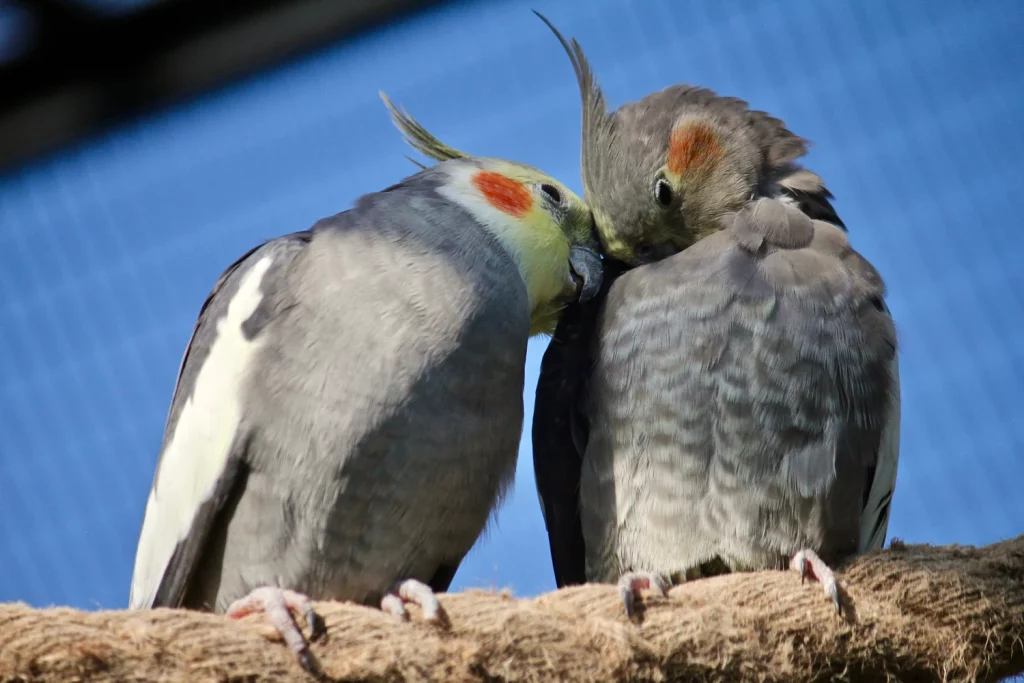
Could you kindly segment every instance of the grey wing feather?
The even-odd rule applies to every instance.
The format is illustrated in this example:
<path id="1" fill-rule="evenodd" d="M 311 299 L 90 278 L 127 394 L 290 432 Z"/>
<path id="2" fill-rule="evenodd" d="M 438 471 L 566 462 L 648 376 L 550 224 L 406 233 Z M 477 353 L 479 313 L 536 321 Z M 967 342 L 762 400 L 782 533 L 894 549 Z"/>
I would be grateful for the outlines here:
<path id="1" fill-rule="evenodd" d="M 164 491 L 160 480 L 169 475 L 160 468 L 167 465 L 165 458 L 174 439 L 185 406 L 194 396 L 201 369 L 208 358 L 239 282 L 255 262 L 264 256 L 270 256 L 279 267 L 281 252 L 289 252 L 308 242 L 308 233 L 296 233 L 261 244 L 246 252 L 222 273 L 204 302 L 180 365 L 146 514 L 161 518 L 145 520 L 164 533 L 147 533 L 145 521 L 137 554 L 130 601 L 132 609 L 165 606 L 176 607 L 182 604 L 215 519 L 229 497 L 243 479 L 245 434 L 235 434 L 219 471 L 211 473 L 215 479 L 202 499 L 190 499 L 190 492 Z M 255 337 L 267 319 L 266 306 L 260 306 L 243 324 L 243 333 L 250 338 Z M 180 511 L 191 514 L 187 529 L 175 528 L 174 517 L 180 519 Z M 170 466 L 201 467 L 195 459 L 211 455 L 207 453 L 193 453 L 191 462 L 175 463 Z M 226 391 L 234 391 L 238 387 L 221 387 Z M 174 550 L 166 552 L 171 544 Z"/>
<path id="2" fill-rule="evenodd" d="M 882 549 L 886 540 L 892 500 L 896 485 L 899 458 L 900 438 L 901 402 L 898 355 L 894 355 L 890 367 L 890 373 L 892 384 L 890 409 L 883 430 L 881 444 L 875 469 L 871 478 L 861 519 L 860 552 Z"/>
<path id="3" fill-rule="evenodd" d="M 237 449 L 233 448 L 225 467 L 219 477 L 212 496 L 201 503 L 196 510 L 187 536 L 177 543 L 151 601 L 143 605 L 131 605 L 136 608 L 157 607 L 181 607 L 185 598 L 191 581 L 199 565 L 202 553 L 216 517 L 239 484 L 239 474 L 241 467 L 240 455 Z"/>
<path id="4" fill-rule="evenodd" d="M 844 231 L 826 222 L 809 219 L 795 203 L 763 198 L 738 215 L 730 233 L 748 247 L 739 251 L 752 254 L 751 245 L 763 256 L 747 261 L 754 267 L 744 281 L 747 288 L 760 287 L 759 281 L 777 293 L 788 293 L 797 305 L 792 307 L 780 306 L 774 314 L 778 330 L 790 334 L 798 346 L 792 349 L 799 355 L 820 359 L 831 375 L 841 412 L 831 417 L 849 421 L 846 443 L 838 444 L 841 450 L 847 447 L 862 452 L 849 455 L 865 458 L 863 464 L 876 471 L 881 435 L 889 418 L 893 381 L 890 366 L 895 360 L 895 330 L 883 300 L 884 286 L 876 270 L 850 247 Z M 830 438 L 827 445 L 815 442 L 791 451 L 783 462 L 783 470 L 805 496 L 822 491 L 836 476 L 833 454 L 821 450 L 837 446 Z"/>
<path id="5" fill-rule="evenodd" d="M 843 229 L 805 216 L 793 201 L 761 198 L 727 221 L 726 229 L 704 239 L 675 257 L 624 274 L 610 294 L 600 332 L 602 347 L 595 375 L 595 392 L 599 397 L 584 469 L 583 485 L 597 492 L 584 502 L 583 522 L 589 566 L 607 577 L 624 567 L 692 567 L 723 552 L 734 566 L 769 566 L 766 562 L 814 543 L 834 556 L 858 552 L 857 536 L 872 471 L 888 471 L 879 463 L 881 434 L 891 407 L 889 366 L 895 355 L 895 333 L 890 316 L 880 308 L 884 287 L 876 271 L 850 247 Z M 679 539 L 668 522 L 681 516 L 695 520 L 694 537 Z M 617 507 L 624 519 L 609 519 L 600 509 Z M 811 512 L 815 505 L 826 505 L 830 512 Z M 613 554 L 622 567 L 609 567 Z M 692 548 L 671 549 L 680 542 Z"/>
<path id="6" fill-rule="evenodd" d="M 542 360 L 536 395 L 532 429 L 534 472 L 542 513 L 547 531 L 556 583 L 559 587 L 586 583 L 585 546 L 580 517 L 580 473 L 589 438 L 589 425 L 586 411 L 589 382 L 597 347 L 596 342 L 597 323 L 605 300 L 616 278 L 626 270 L 626 265 L 606 257 L 602 289 L 591 301 L 571 305 L 564 312 Z"/>
<path id="7" fill-rule="evenodd" d="M 584 418 L 580 414 L 584 396 L 589 354 L 588 344 L 592 335 L 594 314 L 586 315 L 586 310 L 598 307 L 597 301 L 590 301 L 565 310 L 542 360 L 536 391 L 532 429 L 532 445 L 535 481 L 542 514 L 549 539 L 549 548 L 557 587 L 586 583 L 585 549 L 579 515 L 579 475 L 586 444 Z"/>

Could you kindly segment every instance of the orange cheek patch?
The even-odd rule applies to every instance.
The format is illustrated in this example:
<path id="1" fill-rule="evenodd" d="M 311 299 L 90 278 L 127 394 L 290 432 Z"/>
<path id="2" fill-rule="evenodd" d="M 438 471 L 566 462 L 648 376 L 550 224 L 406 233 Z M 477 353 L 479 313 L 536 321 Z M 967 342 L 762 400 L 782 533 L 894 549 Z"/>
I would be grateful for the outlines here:
<path id="1" fill-rule="evenodd" d="M 678 175 L 712 167 L 724 157 L 725 152 L 718 135 L 710 125 L 703 121 L 691 121 L 681 124 L 671 132 L 667 163 L 668 170 Z"/>
<path id="2" fill-rule="evenodd" d="M 489 171 L 479 171 L 473 176 L 472 181 L 475 186 L 489 203 L 497 209 L 518 218 L 526 214 L 531 208 L 533 204 L 533 198 L 529 190 L 521 183 L 498 173 Z"/>

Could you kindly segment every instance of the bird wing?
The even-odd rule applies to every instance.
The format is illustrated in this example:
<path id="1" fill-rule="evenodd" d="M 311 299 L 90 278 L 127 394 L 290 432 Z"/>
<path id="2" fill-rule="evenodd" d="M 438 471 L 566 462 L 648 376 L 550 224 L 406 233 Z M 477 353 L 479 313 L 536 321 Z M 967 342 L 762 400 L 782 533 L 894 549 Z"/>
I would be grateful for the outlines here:
<path id="1" fill-rule="evenodd" d="M 262 343 L 259 333 L 268 320 L 268 289 L 282 262 L 308 241 L 304 232 L 263 243 L 243 255 L 220 276 L 202 307 L 189 344 L 183 356 L 139 540 L 128 606 L 134 609 L 181 604 L 218 512 L 239 482 L 246 442 L 243 424 L 245 409 L 244 382 L 255 366 Z"/>
<path id="2" fill-rule="evenodd" d="M 870 486 L 866 493 L 866 499 L 861 519 L 860 552 L 881 549 L 884 545 L 887 533 L 892 497 L 895 490 L 899 458 L 900 438 L 901 401 L 898 355 L 894 355 L 889 367 L 892 385 L 889 411 L 883 429 L 880 449 L 875 467 L 869 478 Z"/>
<path id="3" fill-rule="evenodd" d="M 825 532 L 837 545 L 855 534 L 864 504 L 887 510 L 896 462 L 882 444 L 882 434 L 893 435 L 891 364 L 895 357 L 895 331 L 883 300 L 884 286 L 876 270 L 851 248 L 844 231 L 828 222 L 810 219 L 793 200 L 764 198 L 723 219 L 726 227 L 672 258 L 634 270 L 621 277 L 608 296 L 598 334 L 601 347 L 591 384 L 592 422 L 586 461 L 602 462 L 594 501 L 584 499 L 583 526 L 601 545 L 622 534 L 640 534 L 650 553 L 665 545 L 655 529 L 631 529 L 629 519 L 608 517 L 607 510 L 651 509 L 646 518 L 699 515 L 708 485 L 731 507 L 700 518 L 713 527 L 700 532 L 720 536 L 736 523 L 756 523 L 763 510 L 755 495 L 770 495 L 792 500 L 826 497 L 844 519 Z M 669 553 L 702 562 L 715 554 L 714 542 L 693 538 L 694 545 L 706 542 L 708 547 Z M 766 522 L 767 546 L 781 548 L 793 531 Z M 625 451 L 643 455 L 633 462 Z"/>
<path id="4" fill-rule="evenodd" d="M 571 305 L 565 309 L 542 360 L 536 393 L 532 430 L 532 444 L 535 479 L 542 511 L 549 538 L 549 544 L 557 587 L 586 583 L 584 539 L 581 526 L 579 493 L 581 470 L 589 438 L 589 422 L 586 407 L 590 375 L 597 355 L 596 332 L 602 308 L 614 281 L 626 268 L 624 264 L 606 258 L 601 292 L 591 300 Z"/>

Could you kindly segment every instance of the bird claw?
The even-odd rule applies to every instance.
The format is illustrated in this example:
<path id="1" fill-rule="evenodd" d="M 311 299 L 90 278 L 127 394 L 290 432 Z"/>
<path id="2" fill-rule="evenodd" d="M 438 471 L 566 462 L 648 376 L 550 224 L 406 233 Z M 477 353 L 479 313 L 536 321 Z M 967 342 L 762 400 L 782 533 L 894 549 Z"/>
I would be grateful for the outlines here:
<path id="1" fill-rule="evenodd" d="M 801 585 L 804 585 L 806 581 L 808 562 L 806 557 L 802 552 L 793 557 L 792 564 L 796 565 L 795 568 L 799 573 L 801 581 Z"/>
<path id="2" fill-rule="evenodd" d="M 790 563 L 790 568 L 799 573 L 803 585 L 809 573 L 813 575 L 822 585 L 825 593 L 832 601 L 838 615 L 842 616 L 842 605 L 838 585 L 833 572 L 818 556 L 814 551 L 805 548 L 794 555 Z"/>
<path id="3" fill-rule="evenodd" d="M 423 583 L 414 579 L 406 579 L 398 582 L 382 597 L 380 608 L 385 612 L 402 619 L 408 619 L 409 616 L 404 603 L 412 603 L 420 606 L 425 620 L 434 623 L 442 623 L 446 621 L 446 615 L 432 589 Z"/>
<path id="4" fill-rule="evenodd" d="M 267 619 L 295 655 L 304 669 L 314 674 L 319 673 L 319 665 L 309 647 L 309 643 L 303 635 L 292 614 L 302 614 L 310 630 L 310 640 L 316 640 L 327 632 L 322 618 L 316 612 L 312 601 L 305 594 L 272 586 L 265 586 L 253 590 L 248 595 L 233 602 L 225 613 L 228 618 L 239 619 L 254 612 L 263 612 Z"/>
<path id="5" fill-rule="evenodd" d="M 635 599 L 641 589 L 656 590 L 662 597 L 667 597 L 668 589 L 666 582 L 660 575 L 652 572 L 627 572 L 621 576 L 617 585 L 622 600 L 624 605 L 627 618 L 632 618 L 635 612 Z"/>

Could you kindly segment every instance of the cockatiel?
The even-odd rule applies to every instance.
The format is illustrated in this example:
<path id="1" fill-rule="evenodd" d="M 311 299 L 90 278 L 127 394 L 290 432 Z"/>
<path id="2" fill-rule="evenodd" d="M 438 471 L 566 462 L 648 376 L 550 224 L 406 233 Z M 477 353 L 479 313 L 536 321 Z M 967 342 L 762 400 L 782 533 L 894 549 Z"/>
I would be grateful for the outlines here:
<path id="1" fill-rule="evenodd" d="M 618 583 L 629 615 L 637 590 L 726 571 L 792 567 L 802 575 L 812 571 L 840 611 L 839 590 L 829 564 L 884 545 L 898 461 L 900 400 L 895 328 L 884 302 L 884 284 L 875 269 L 852 249 L 821 178 L 796 164 L 808 145 L 776 119 L 739 100 L 687 85 L 672 86 L 610 114 L 578 43 L 569 44 L 543 16 L 572 59 L 581 92 L 583 114 L 582 167 L 585 200 L 591 207 L 606 256 L 604 291 L 564 313 L 542 362 L 533 423 L 534 465 L 558 586 L 594 581 Z M 403 126 L 415 146 L 439 159 L 463 154 L 438 142 L 411 119 Z"/>
<path id="2" fill-rule="evenodd" d="M 821 178 L 797 164 L 808 144 L 775 118 L 703 88 L 677 84 L 610 113 L 579 44 L 569 44 L 543 16 L 573 62 L 582 98 L 582 173 L 584 188 L 606 254 L 635 268 L 613 281 L 606 299 L 592 305 L 588 331 L 584 311 L 563 321 L 544 359 L 534 424 L 534 459 L 552 548 L 585 548 L 556 569 L 559 584 L 618 580 L 629 612 L 635 589 L 723 571 L 792 567 L 803 576 L 810 569 L 841 612 L 838 588 L 829 564 L 884 545 L 898 462 L 900 406 L 895 327 L 885 303 L 882 277 L 850 244 Z M 572 356 L 589 354 L 595 362 L 589 373 Z M 562 409 L 544 410 L 556 398 L 566 401 Z"/>
<path id="3" fill-rule="evenodd" d="M 353 208 L 316 223 L 311 229 L 271 240 L 247 252 L 220 277 L 203 306 L 180 370 L 138 545 L 130 598 L 130 608 L 187 607 L 238 616 L 262 610 L 308 669 L 316 669 L 308 644 L 291 613 L 302 613 L 316 632 L 311 600 L 344 600 L 373 605 L 405 617 L 403 601 L 420 603 L 428 620 L 443 616 L 434 592 L 444 591 L 514 475 L 523 417 L 524 368 L 528 336 L 551 332 L 565 303 L 591 297 L 601 285 L 601 264 L 589 210 L 571 190 L 534 168 L 496 159 L 475 158 L 440 163 L 382 191 L 361 197 Z"/>

